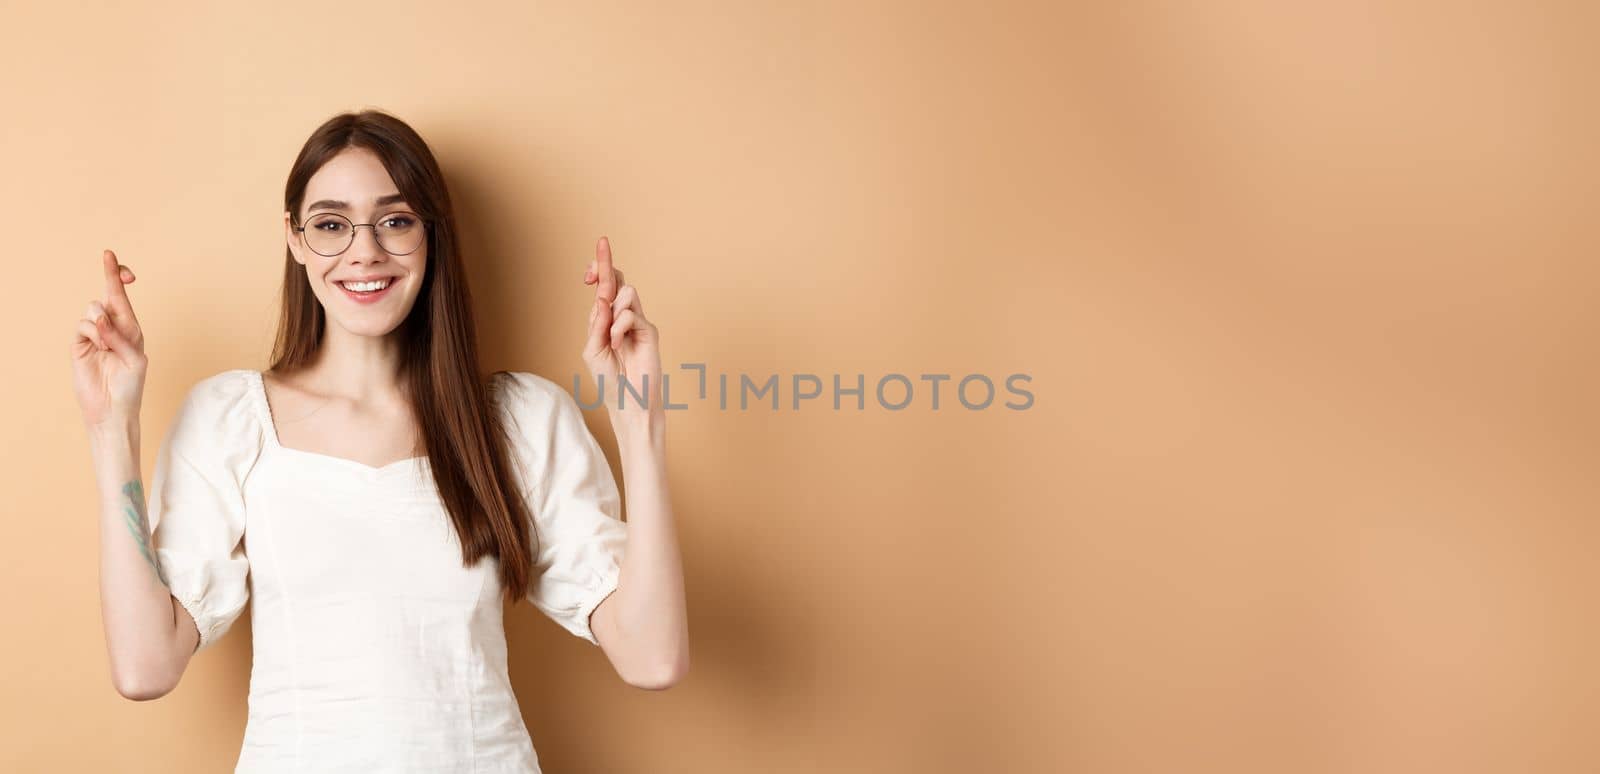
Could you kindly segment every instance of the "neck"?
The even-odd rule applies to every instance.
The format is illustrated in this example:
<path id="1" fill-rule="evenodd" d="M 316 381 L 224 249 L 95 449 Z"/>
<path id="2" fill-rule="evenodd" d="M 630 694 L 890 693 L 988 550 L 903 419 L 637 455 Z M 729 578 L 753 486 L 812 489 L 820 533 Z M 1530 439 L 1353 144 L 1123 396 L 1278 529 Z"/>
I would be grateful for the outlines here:
<path id="1" fill-rule="evenodd" d="M 365 401 L 389 399 L 403 400 L 405 390 L 400 371 L 400 340 L 397 332 L 375 337 L 353 334 L 331 323 L 324 330 L 324 335 L 315 359 L 305 370 L 305 376 L 316 385 L 319 392 Z"/>

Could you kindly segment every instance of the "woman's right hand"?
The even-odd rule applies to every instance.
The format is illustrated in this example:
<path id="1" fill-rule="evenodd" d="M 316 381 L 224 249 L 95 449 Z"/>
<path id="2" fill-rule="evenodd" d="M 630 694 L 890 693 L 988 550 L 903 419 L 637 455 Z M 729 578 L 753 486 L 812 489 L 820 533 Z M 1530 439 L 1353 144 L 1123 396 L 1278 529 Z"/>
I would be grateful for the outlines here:
<path id="1" fill-rule="evenodd" d="M 117 422 L 136 422 L 139 415 L 147 363 L 144 351 L 144 338 L 124 287 L 135 280 L 132 270 L 119 264 L 113 251 L 107 249 L 102 254 L 106 298 L 100 301 L 91 301 L 83 318 L 77 321 L 71 348 L 75 390 L 85 424 L 91 429 Z"/>

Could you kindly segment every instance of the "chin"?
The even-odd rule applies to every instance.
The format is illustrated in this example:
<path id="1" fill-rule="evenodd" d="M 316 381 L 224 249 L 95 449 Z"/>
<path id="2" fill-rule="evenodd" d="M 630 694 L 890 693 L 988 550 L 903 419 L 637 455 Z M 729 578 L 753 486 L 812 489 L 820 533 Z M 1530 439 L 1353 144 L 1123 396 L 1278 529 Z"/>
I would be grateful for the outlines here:
<path id="1" fill-rule="evenodd" d="M 329 328 L 335 327 L 349 334 L 358 336 L 375 337 L 385 336 L 399 329 L 402 320 L 374 319 L 354 319 L 328 314 L 324 306 L 325 320 Z"/>
<path id="2" fill-rule="evenodd" d="M 324 304 L 323 311 L 328 325 L 335 326 L 348 333 L 360 336 L 381 337 L 397 331 L 404 322 L 406 314 L 383 314 L 374 309 L 363 316 L 358 309 L 353 314 L 350 310 L 339 308 L 335 314 L 334 309 Z"/>
<path id="3" fill-rule="evenodd" d="M 415 299 L 403 299 L 403 311 L 397 314 L 392 310 L 373 309 L 363 310 L 346 308 L 350 305 L 342 298 L 322 299 L 325 319 L 330 325 L 335 325 L 348 333 L 360 336 L 381 337 L 397 331 L 403 323 Z"/>
<path id="4" fill-rule="evenodd" d="M 400 326 L 400 321 L 376 325 L 365 321 L 353 324 L 347 324 L 341 321 L 340 324 L 343 329 L 354 335 L 374 337 L 383 337 L 398 330 Z"/>

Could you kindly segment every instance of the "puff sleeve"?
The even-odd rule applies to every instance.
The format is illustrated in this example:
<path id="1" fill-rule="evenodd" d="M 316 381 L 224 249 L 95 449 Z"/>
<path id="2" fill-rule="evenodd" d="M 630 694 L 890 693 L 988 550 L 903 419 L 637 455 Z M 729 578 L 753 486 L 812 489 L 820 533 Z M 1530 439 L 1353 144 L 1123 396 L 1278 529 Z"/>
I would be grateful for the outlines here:
<path id="1" fill-rule="evenodd" d="M 198 381 L 187 394 L 162 443 L 154 469 L 148 505 L 157 557 L 172 594 L 194 619 L 200 634 L 196 652 L 216 642 L 236 619 L 248 601 L 248 560 L 244 551 L 245 507 L 241 484 L 261 451 L 263 432 L 250 400 L 248 372 L 233 370 Z"/>
<path id="2" fill-rule="evenodd" d="M 552 381 L 528 372 L 500 371 L 492 376 L 489 391 L 502 411 L 511 446 L 522 475 L 523 495 L 535 522 L 537 555 L 528 600 L 539 610 L 574 635 L 598 646 L 590 625 L 590 615 L 617 586 L 628 533 L 621 516 L 621 498 L 607 458 L 584 423 L 583 413 L 572 396 Z"/>

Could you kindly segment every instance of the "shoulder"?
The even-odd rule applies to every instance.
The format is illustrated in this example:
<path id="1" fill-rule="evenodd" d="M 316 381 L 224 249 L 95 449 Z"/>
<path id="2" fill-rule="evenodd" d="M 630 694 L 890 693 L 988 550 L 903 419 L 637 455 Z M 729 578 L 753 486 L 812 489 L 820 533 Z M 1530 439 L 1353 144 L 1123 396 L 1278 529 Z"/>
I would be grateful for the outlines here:
<path id="1" fill-rule="evenodd" d="M 562 387 L 548 378 L 527 371 L 496 371 L 490 376 L 489 389 L 492 400 L 501 408 L 520 418 L 558 415 L 578 410 L 575 399 Z"/>
<path id="2" fill-rule="evenodd" d="M 256 396 L 258 372 L 246 369 L 229 369 L 201 378 L 190 386 L 175 417 L 171 431 L 173 438 L 189 444 L 198 443 L 213 447 L 219 444 L 257 446 L 262 439 L 263 420 Z"/>
<path id="3" fill-rule="evenodd" d="M 200 412 L 214 417 L 221 414 L 236 413 L 253 413 L 254 380 L 259 378 L 257 372 L 245 369 L 229 369 L 200 379 L 191 385 L 184 399 L 184 412 Z"/>
<path id="4" fill-rule="evenodd" d="M 256 372 L 246 369 L 230 369 L 201 378 L 190 387 L 188 398 L 209 403 L 241 403 L 249 394 L 251 384 L 250 380 L 256 376 Z"/>
<path id="5" fill-rule="evenodd" d="M 504 426 L 518 438 L 518 444 L 538 446 L 551 450 L 578 444 L 594 444 L 593 439 L 587 428 L 583 412 L 572 393 L 554 381 L 526 371 L 498 371 L 491 375 L 490 388 L 491 401 L 503 418 Z"/>
<path id="6" fill-rule="evenodd" d="M 525 371 L 501 370 L 492 373 L 489 382 L 490 389 L 518 392 L 534 392 L 542 395 L 565 394 L 562 388 L 552 380 L 534 373 Z"/>
<path id="7" fill-rule="evenodd" d="M 610 468 L 596 438 L 588 429 L 582 409 L 571 392 L 550 379 L 526 371 L 496 371 L 489 380 L 491 398 L 520 469 L 534 491 L 551 491 L 564 487 L 580 487 L 610 480 Z"/>

